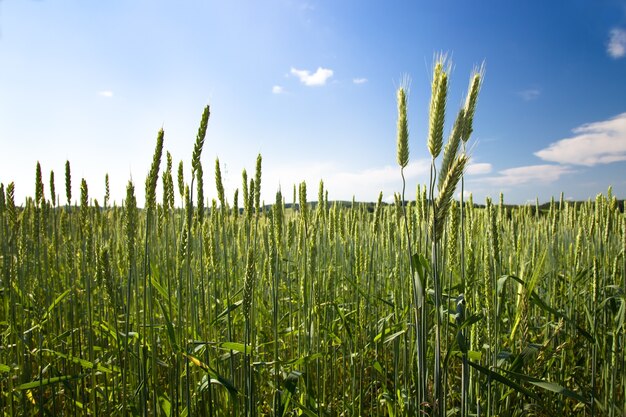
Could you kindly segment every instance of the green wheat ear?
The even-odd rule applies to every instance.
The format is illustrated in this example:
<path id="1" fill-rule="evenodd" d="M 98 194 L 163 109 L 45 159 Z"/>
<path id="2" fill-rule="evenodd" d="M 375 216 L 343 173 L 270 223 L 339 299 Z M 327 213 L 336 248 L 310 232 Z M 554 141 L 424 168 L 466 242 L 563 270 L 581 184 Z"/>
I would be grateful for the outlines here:
<path id="1" fill-rule="evenodd" d="M 109 179 L 109 175 L 107 172 L 105 175 L 105 190 L 104 203 L 106 209 L 110 199 L 110 190 Z"/>
<path id="2" fill-rule="evenodd" d="M 409 160 L 409 147 L 408 143 L 409 139 L 407 116 L 407 101 L 405 87 L 400 87 L 397 92 L 398 117 L 397 126 L 397 161 L 400 167 L 404 169 L 407 165 Z"/>
<path id="3" fill-rule="evenodd" d="M 81 226 L 86 227 L 87 225 L 88 215 L 88 188 L 86 180 L 82 177 L 81 182 L 80 214 L 81 222 Z"/>
<path id="4" fill-rule="evenodd" d="M 482 80 L 484 76 L 484 64 L 474 70 L 470 78 L 469 88 L 464 109 L 465 113 L 463 133 L 462 138 L 463 142 L 467 142 L 473 131 L 473 121 L 477 100 L 482 84 Z"/>
<path id="5" fill-rule="evenodd" d="M 466 126 L 465 117 L 465 109 L 461 108 L 459 111 L 452 130 L 445 147 L 438 180 L 438 189 L 441 190 L 445 178 L 451 167 L 452 163 L 457 156 L 464 130 Z"/>
<path id="6" fill-rule="evenodd" d="M 198 130 L 193 152 L 192 157 L 192 171 L 194 175 L 200 162 L 200 158 L 205 139 L 208 122 L 210 115 L 210 109 L 208 104 L 204 109 L 202 116 L 200 125 Z"/>
<path id="7" fill-rule="evenodd" d="M 44 187 L 43 183 L 42 178 L 41 166 L 39 162 L 37 162 L 36 169 L 36 197 L 35 201 L 37 205 L 41 205 L 45 199 L 44 194 Z"/>
<path id="8" fill-rule="evenodd" d="M 55 184 L 54 171 L 51 170 L 50 175 L 50 189 L 51 201 L 53 208 L 56 204 L 56 195 Z"/>
<path id="9" fill-rule="evenodd" d="M 133 183 L 129 180 L 127 187 L 127 191 L 126 195 L 125 204 L 126 209 L 124 213 L 125 215 L 125 219 L 124 226 L 126 234 L 126 241 L 129 260 L 134 257 L 136 233 L 138 225 L 138 217 L 137 204 L 135 194 L 135 189 Z"/>
<path id="10" fill-rule="evenodd" d="M 448 80 L 448 67 L 446 55 L 438 55 L 436 59 L 433 75 L 432 86 L 432 92 L 429 113 L 429 132 L 427 145 L 432 158 L 437 158 L 441 151 L 443 144 L 443 133 L 445 118 L 445 109 L 447 96 Z"/>
<path id="11" fill-rule="evenodd" d="M 66 191 L 67 205 L 70 206 L 71 204 L 71 199 L 72 195 L 71 188 L 71 173 L 70 164 L 69 160 L 67 160 L 65 166 L 65 181 Z"/>
<path id="12" fill-rule="evenodd" d="M 247 171 L 243 168 L 242 175 L 242 202 L 244 210 L 247 213 L 251 209 L 249 206 L 248 186 L 248 182 Z"/>
<path id="13" fill-rule="evenodd" d="M 252 177 L 249 182 L 248 191 L 248 198 L 246 208 L 246 218 L 249 222 L 250 221 L 252 217 L 254 205 L 255 187 L 255 181 Z"/>
<path id="14" fill-rule="evenodd" d="M 454 161 L 443 182 L 442 186 L 435 202 L 436 208 L 434 221 L 434 225 L 432 225 L 433 239 L 438 242 L 443 233 L 443 229 L 447 215 L 448 215 L 454 192 L 469 159 L 466 154 L 460 154 Z"/>
<path id="15" fill-rule="evenodd" d="M 249 248 L 247 256 L 246 271 L 244 281 L 243 298 L 242 305 L 243 311 L 243 315 L 246 321 L 250 321 L 253 295 L 254 277 L 254 257 L 252 248 Z"/>
<path id="16" fill-rule="evenodd" d="M 225 195 L 220 166 L 219 159 L 218 157 L 215 162 L 215 174 L 216 188 L 218 195 L 218 199 L 220 203 L 222 210 L 226 209 Z"/>
<path id="17" fill-rule="evenodd" d="M 203 169 L 201 163 L 197 165 L 196 177 L 197 183 L 196 181 L 197 203 L 197 213 L 198 225 L 202 224 L 204 217 L 204 204 L 203 181 Z"/>
<path id="18" fill-rule="evenodd" d="M 183 166 L 183 162 L 182 159 L 179 163 L 178 167 L 177 180 L 179 192 L 179 194 L 182 200 L 184 200 L 184 191 L 185 187 L 184 178 Z"/>
<path id="19" fill-rule="evenodd" d="M 17 212 L 14 195 L 15 187 L 14 181 L 8 184 L 6 191 L 6 196 L 5 201 L 7 214 L 14 228 L 18 221 Z"/>
<path id="20" fill-rule="evenodd" d="M 0 215 L 2 215 L 6 207 L 5 200 L 5 193 L 4 184 L 2 183 L 0 183 Z"/>
<path id="21" fill-rule="evenodd" d="M 260 152 L 257 157 L 256 163 L 255 182 L 255 193 L 254 197 L 255 205 L 255 211 L 258 212 L 260 211 L 260 204 L 261 186 L 262 164 L 262 157 Z"/>
<path id="22" fill-rule="evenodd" d="M 166 168 L 162 178 L 163 195 L 162 193 L 163 209 L 167 210 L 173 207 L 173 185 L 172 176 L 172 158 L 169 150 L 166 154 Z M 170 200 L 172 203 L 170 206 Z"/>
<path id="23" fill-rule="evenodd" d="M 156 208 L 156 190 L 158 179 L 158 175 L 163 149 L 164 133 L 163 129 L 160 129 L 157 136 L 157 142 L 150 171 L 146 181 L 146 207 L 152 209 Z"/>

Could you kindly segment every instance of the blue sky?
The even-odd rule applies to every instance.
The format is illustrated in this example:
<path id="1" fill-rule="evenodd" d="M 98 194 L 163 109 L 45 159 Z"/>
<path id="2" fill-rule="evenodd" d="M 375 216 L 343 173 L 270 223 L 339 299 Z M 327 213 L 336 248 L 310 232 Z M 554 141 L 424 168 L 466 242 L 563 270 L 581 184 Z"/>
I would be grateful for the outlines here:
<path id="1" fill-rule="evenodd" d="M 176 166 L 183 159 L 188 181 L 191 155 L 203 106 L 211 105 L 211 116 L 203 154 L 206 196 L 216 197 L 213 175 L 214 160 L 219 157 L 229 200 L 241 182 L 241 170 L 253 171 L 257 153 L 263 156 L 263 199 L 269 203 L 280 186 L 290 203 L 292 186 L 306 179 L 312 201 L 316 199 L 318 183 L 323 179 L 331 199 L 374 201 L 382 190 L 387 200 L 402 186 L 395 158 L 396 111 L 395 92 L 405 74 L 411 78 L 409 102 L 410 163 L 407 169 L 409 196 L 417 184 L 428 182 L 427 121 L 433 56 L 444 51 L 452 63 L 446 132 L 463 100 L 471 70 L 484 62 L 486 70 L 470 142 L 472 162 L 466 175 L 466 187 L 478 202 L 504 191 L 506 202 L 519 203 L 561 195 L 574 199 L 592 198 L 611 184 L 617 197 L 626 198 L 626 0 L 434 1 L 315 1 L 281 0 L 253 1 L 34 1 L 0 0 L 0 183 L 15 182 L 17 202 L 34 193 L 35 165 L 40 160 L 47 188 L 50 170 L 55 172 L 57 193 L 64 196 L 64 163 L 70 160 L 75 198 L 82 177 L 87 180 L 91 197 L 103 201 L 105 173 L 109 173 L 112 198 L 121 203 L 128 179 L 135 181 L 140 204 L 158 129 L 165 130 L 165 149 L 171 152 Z"/>

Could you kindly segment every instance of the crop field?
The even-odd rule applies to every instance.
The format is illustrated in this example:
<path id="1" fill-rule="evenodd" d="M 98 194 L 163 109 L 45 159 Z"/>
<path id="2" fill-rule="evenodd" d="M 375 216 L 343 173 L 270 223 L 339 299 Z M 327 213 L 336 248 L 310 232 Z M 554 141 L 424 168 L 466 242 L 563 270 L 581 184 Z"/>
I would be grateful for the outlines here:
<path id="1" fill-rule="evenodd" d="M 468 159 L 465 152 L 482 77 L 480 69 L 472 74 L 465 103 L 444 146 L 443 131 L 447 84 L 446 64 L 438 60 L 434 70 L 427 146 L 433 161 L 430 185 L 407 184 L 411 191 L 398 190 L 395 204 L 371 204 L 330 202 L 322 181 L 311 191 L 304 182 L 277 194 L 273 205 L 261 204 L 262 160 L 259 154 L 254 172 L 242 173 L 241 189 L 226 197 L 217 160 L 213 169 L 218 200 L 205 201 L 201 155 L 209 118 L 209 107 L 204 110 L 190 161 L 176 166 L 164 148 L 165 132 L 158 132 L 152 167 L 145 180 L 146 202 L 137 202 L 132 181 L 122 205 L 111 204 L 107 194 L 92 196 L 84 179 L 79 190 L 71 188 L 71 165 L 67 161 L 64 181 L 51 172 L 46 184 L 38 162 L 34 197 L 16 203 L 14 183 L 0 185 L 0 416 L 97 416 L 550 416 L 554 415 L 623 416 L 626 412 L 625 290 L 626 286 L 626 217 L 611 190 L 581 204 L 555 199 L 548 205 L 504 206 L 504 200 L 480 202 L 453 199 L 463 188 L 463 171 Z M 409 161 L 405 90 L 398 89 L 398 176 Z"/>

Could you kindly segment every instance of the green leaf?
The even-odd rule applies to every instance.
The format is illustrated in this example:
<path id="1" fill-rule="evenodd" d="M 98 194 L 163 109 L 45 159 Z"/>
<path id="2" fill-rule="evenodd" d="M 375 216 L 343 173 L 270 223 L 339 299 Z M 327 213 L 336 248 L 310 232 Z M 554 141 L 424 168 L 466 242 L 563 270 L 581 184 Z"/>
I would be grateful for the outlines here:
<path id="1" fill-rule="evenodd" d="M 384 372 L 380 363 L 378 360 L 376 360 L 373 366 L 376 371 L 382 376 L 385 376 L 385 372 Z"/>
<path id="2" fill-rule="evenodd" d="M 158 398 L 159 404 L 163 412 L 167 417 L 171 417 L 171 403 L 167 397 L 163 396 L 159 396 Z"/>
<path id="3" fill-rule="evenodd" d="M 11 368 L 8 366 L 4 364 L 0 364 L 0 372 L 4 372 L 6 373 L 10 372 Z"/>
<path id="4" fill-rule="evenodd" d="M 298 401 L 294 401 L 294 402 L 299 409 L 308 417 L 318 417 L 318 414 L 317 414 L 299 402 Z"/>
<path id="5" fill-rule="evenodd" d="M 510 371 L 504 370 L 506 372 L 511 375 L 513 375 L 524 381 L 526 381 L 545 390 L 553 392 L 562 395 L 580 402 L 584 404 L 588 404 L 587 400 L 579 394 L 564 387 L 556 383 L 539 379 L 534 377 Z"/>
<path id="6" fill-rule="evenodd" d="M 231 312 L 235 310 L 237 308 L 242 304 L 243 300 L 239 300 L 229 306 L 217 316 L 213 323 L 214 324 L 221 319 L 225 317 Z"/>
<path id="7" fill-rule="evenodd" d="M 183 353 L 183 355 L 189 359 L 193 364 L 199 367 L 205 371 L 211 378 L 211 383 L 223 386 L 225 388 L 226 388 L 231 395 L 236 396 L 238 391 L 232 382 L 218 374 L 217 372 L 208 365 L 197 358 L 189 354 Z"/>
<path id="8" fill-rule="evenodd" d="M 71 290 L 72 289 L 68 289 L 58 296 L 48 308 L 43 318 L 43 321 L 46 321 L 49 317 L 54 308 L 59 304 L 70 294 Z"/>
<path id="9" fill-rule="evenodd" d="M 550 306 L 534 291 L 531 295 L 531 300 L 534 304 L 548 312 L 549 312 L 558 318 L 563 318 L 563 320 L 575 326 L 578 331 L 586 338 L 591 342 L 595 344 L 595 338 L 588 332 L 564 314 Z"/>
<path id="10" fill-rule="evenodd" d="M 284 363 L 287 365 L 293 366 L 297 366 L 303 363 L 307 363 L 311 361 L 319 358 L 324 356 L 320 353 L 316 353 L 311 355 L 305 356 L 287 361 Z"/>
<path id="11" fill-rule="evenodd" d="M 162 287 L 158 281 L 152 276 L 151 278 L 151 282 L 152 286 L 156 289 L 160 296 L 166 300 L 169 298 L 167 292 L 164 287 Z"/>
<path id="12" fill-rule="evenodd" d="M 295 395 L 296 387 L 297 389 L 297 384 L 299 379 L 303 374 L 302 372 L 296 371 L 294 370 L 289 373 L 285 379 L 284 385 L 286 390 L 293 395 Z"/>
<path id="13" fill-rule="evenodd" d="M 578 401 L 585 404 L 587 403 L 586 399 L 580 395 L 557 384 L 553 382 L 543 381 L 535 381 L 537 382 L 530 381 L 530 383 L 537 386 L 550 391 L 563 395 L 567 397 Z"/>
<path id="14" fill-rule="evenodd" d="M 246 346 L 242 343 L 232 342 L 222 342 L 218 343 L 208 343 L 222 350 L 232 351 L 249 354 L 251 351 L 251 345 Z"/>
<path id="15" fill-rule="evenodd" d="M 468 317 L 464 320 L 458 328 L 458 330 L 462 330 L 476 323 L 484 318 L 483 313 L 478 313 L 480 314 L 475 314 Z"/>
<path id="16" fill-rule="evenodd" d="M 388 328 L 384 328 L 381 332 L 376 335 L 373 340 L 376 343 L 380 341 L 382 339 L 384 343 L 388 343 L 392 341 L 402 334 L 406 333 L 406 329 L 403 329 L 396 332 L 392 334 L 390 334 L 394 329 L 400 327 L 398 324 L 397 326 L 393 326 Z"/>
<path id="17" fill-rule="evenodd" d="M 534 288 L 540 275 L 538 271 L 539 271 L 545 257 L 545 252 L 539 264 L 534 271 L 529 283 L 527 284 L 520 278 L 513 275 L 505 275 L 498 279 L 497 287 L 499 297 L 504 285 L 509 278 L 516 281 L 525 288 L 531 302 L 543 310 L 553 315 L 557 318 L 561 318 L 565 321 L 572 325 L 586 338 L 592 343 L 596 341 L 593 336 L 574 321 L 572 320 L 563 313 L 548 305 L 537 293 Z M 511 333 L 513 336 L 517 327 L 520 319 L 518 310 Z"/>
<path id="18" fill-rule="evenodd" d="M 179 352 L 180 350 L 176 341 L 176 337 L 172 322 L 170 321 L 168 312 L 166 308 L 161 301 L 162 300 L 156 299 L 159 305 L 163 314 L 166 325 L 168 337 L 171 347 L 174 352 Z"/>
<path id="19" fill-rule="evenodd" d="M 69 355 L 64 354 L 60 352 L 55 351 L 48 349 L 42 349 L 42 353 L 43 352 L 49 353 L 57 357 L 68 360 L 79 365 L 84 368 L 89 369 L 93 369 L 94 367 L 99 371 L 105 373 L 111 373 L 114 371 L 111 369 L 106 367 L 101 364 L 95 364 L 85 359 Z M 119 372 L 119 368 L 115 370 Z"/>
<path id="20" fill-rule="evenodd" d="M 386 344 L 394 340 L 401 335 L 407 332 L 405 331 L 407 330 L 401 330 L 393 334 L 386 336 L 383 342 L 385 344 Z"/>
<path id="21" fill-rule="evenodd" d="M 500 374 L 484 367 L 472 361 L 468 361 L 469 365 L 470 365 L 477 370 L 487 376 L 519 392 L 524 394 L 529 397 L 535 399 L 538 403 L 542 403 L 541 399 L 535 394 L 522 386 L 516 382 L 511 380 Z"/>
<path id="22" fill-rule="evenodd" d="M 418 309 L 423 307 L 425 298 L 425 283 L 427 279 L 427 274 L 429 273 L 430 269 L 428 261 L 422 253 L 416 253 L 411 257 L 411 261 L 413 265 L 415 286 L 417 290 L 417 294 L 415 294 L 415 300 L 417 304 Z"/>
<path id="23" fill-rule="evenodd" d="M 79 379 L 85 377 L 82 373 L 81 375 L 68 375 L 49 378 L 33 381 L 26 383 L 22 384 L 14 389 L 20 391 L 23 390 L 27 390 L 57 383 L 74 379 Z"/>

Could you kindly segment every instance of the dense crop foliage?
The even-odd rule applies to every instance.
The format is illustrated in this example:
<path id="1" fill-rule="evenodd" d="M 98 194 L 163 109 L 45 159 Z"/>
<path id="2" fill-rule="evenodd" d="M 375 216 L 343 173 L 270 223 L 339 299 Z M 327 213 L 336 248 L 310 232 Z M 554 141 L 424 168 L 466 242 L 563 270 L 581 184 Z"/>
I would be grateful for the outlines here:
<path id="1" fill-rule="evenodd" d="M 321 182 L 316 204 L 309 204 L 306 183 L 295 187 L 288 205 L 279 190 L 272 206 L 261 205 L 261 157 L 253 178 L 244 171 L 241 189 L 228 202 L 222 186 L 219 160 L 214 167 L 218 200 L 204 207 L 201 153 L 210 112 L 204 112 L 192 156 L 189 185 L 180 162 L 176 191 L 171 156 L 166 154 L 165 169 L 159 177 L 165 134 L 159 131 L 143 209 L 138 208 L 133 183 L 129 182 L 123 207 L 109 206 L 108 188 L 101 207 L 82 180 L 78 204 L 72 203 L 70 164 L 65 168 L 67 204 L 61 204 L 51 173 L 48 196 L 37 164 L 36 194 L 19 207 L 14 200 L 14 185 L 0 186 L 0 404 L 1 415 L 201 415 L 224 416 L 257 415 L 358 416 L 451 415 L 624 415 L 626 386 L 624 337 L 626 272 L 626 220 L 610 192 L 586 203 L 552 202 L 546 211 L 534 206 L 511 208 L 487 200 L 485 208 L 450 199 L 444 216 L 435 214 L 443 197 L 428 199 L 431 187 L 418 187 L 414 201 L 406 205 L 399 195 L 395 205 L 342 204 L 329 202 Z M 408 160 L 408 149 L 399 148 L 398 161 L 403 168 Z M 157 184 L 162 184 L 162 202 L 156 199 Z M 429 148 L 442 149 L 435 138 Z"/>

